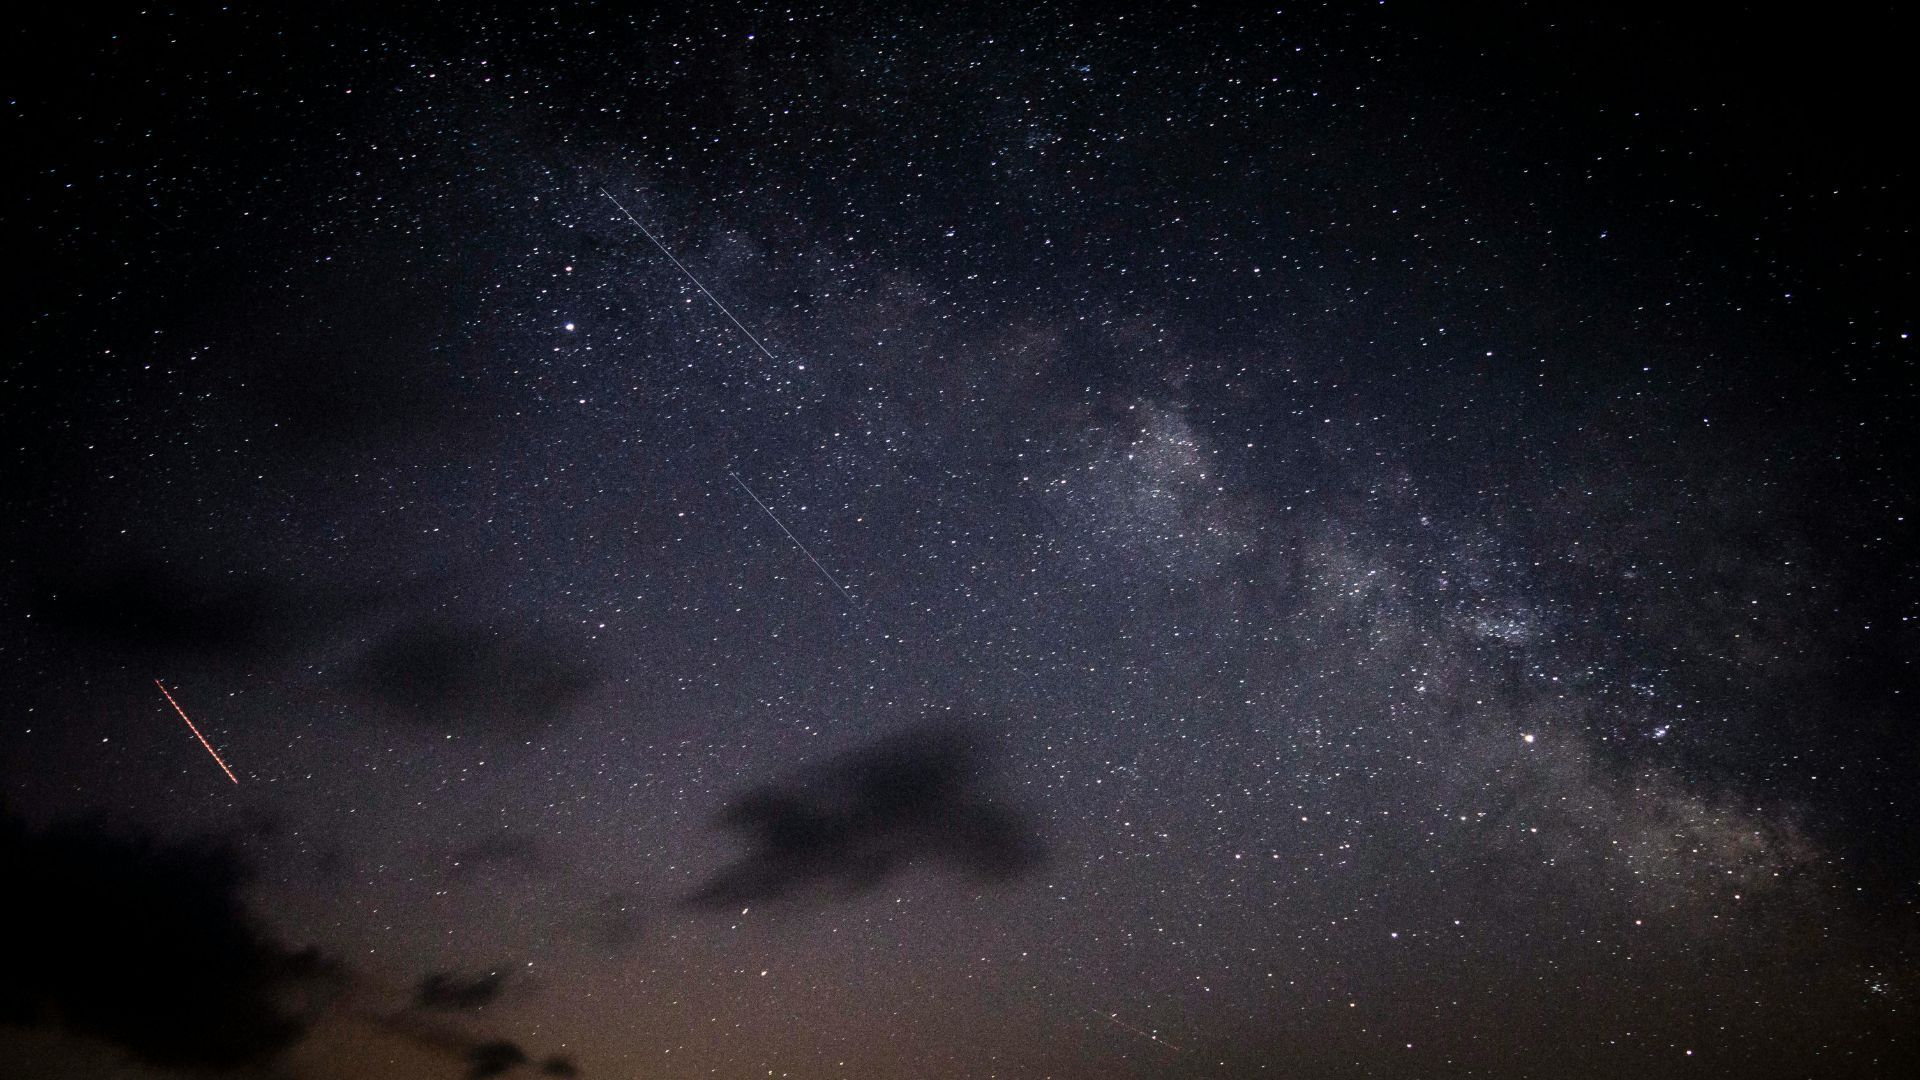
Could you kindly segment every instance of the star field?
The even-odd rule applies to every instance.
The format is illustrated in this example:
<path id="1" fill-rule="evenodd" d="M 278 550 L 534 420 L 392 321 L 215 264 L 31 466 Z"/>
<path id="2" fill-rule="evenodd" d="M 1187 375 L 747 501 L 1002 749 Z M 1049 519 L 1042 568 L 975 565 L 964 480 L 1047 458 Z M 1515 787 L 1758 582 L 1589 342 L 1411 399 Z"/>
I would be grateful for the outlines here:
<path id="1" fill-rule="evenodd" d="M 1495 6 L 1469 14 L 1388 3 L 1249 9 L 538 6 L 384 9 L 365 18 L 252 5 L 56 11 L 13 35 L 5 116 L 17 160 L 3 228 L 16 273 L 12 344 L 1 367 L 0 804 L 12 973 L 0 974 L 0 1059 L 36 1077 L 1308 1077 L 1899 1077 L 1915 1063 L 1920 745 L 1915 738 L 1913 213 L 1893 12 L 1844 6 L 1787 26 L 1757 17 Z M 161 679 L 239 780 L 230 784 L 156 689 Z"/>

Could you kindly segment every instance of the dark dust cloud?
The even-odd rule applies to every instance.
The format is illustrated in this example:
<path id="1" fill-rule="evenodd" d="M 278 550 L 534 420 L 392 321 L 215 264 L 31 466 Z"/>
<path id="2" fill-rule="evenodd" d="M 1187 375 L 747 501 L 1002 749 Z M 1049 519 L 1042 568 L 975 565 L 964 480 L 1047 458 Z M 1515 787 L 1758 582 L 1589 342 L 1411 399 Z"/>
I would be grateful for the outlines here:
<path id="1" fill-rule="evenodd" d="M 1890 6 L 1830 5 L 1785 19 L 1758 10 L 1389 3 L 1292 5 L 395 6 L 355 17 L 301 5 L 57 6 L 22 17 L 5 46 L 11 328 L 0 370 L 0 786 L 8 960 L 0 974 L 0 1067 L 51 1080 L 786 1076 L 794 1078 L 1906 1077 L 1920 1060 L 1920 740 L 1916 736 L 1914 215 L 1903 16 Z M 236 775 L 230 782 L 154 686 L 159 679 Z"/>
<path id="2" fill-rule="evenodd" d="M 868 891 L 916 863 L 934 863 L 980 880 L 1006 880 L 1038 863 L 1041 844 L 1017 812 L 980 792 L 983 755 L 973 732 L 957 728 L 913 730 L 845 759 L 824 763 L 814 775 L 748 792 L 726 808 L 719 820 L 722 827 L 748 838 L 752 850 L 701 888 L 691 899 L 700 906 L 731 906 L 777 900 L 816 888 L 842 892 Z"/>
<path id="3" fill-rule="evenodd" d="M 496 971 L 466 977 L 457 973 L 434 973 L 423 979 L 416 994 L 415 1003 L 418 1008 L 454 1011 L 481 1009 L 491 1004 L 500 996 L 504 983 L 504 976 Z"/>

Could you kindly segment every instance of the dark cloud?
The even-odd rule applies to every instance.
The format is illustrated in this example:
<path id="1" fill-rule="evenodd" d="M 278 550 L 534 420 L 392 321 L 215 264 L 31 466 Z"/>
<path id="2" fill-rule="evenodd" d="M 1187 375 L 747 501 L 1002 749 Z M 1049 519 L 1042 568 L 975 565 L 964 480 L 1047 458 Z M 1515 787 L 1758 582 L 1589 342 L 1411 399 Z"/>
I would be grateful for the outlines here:
<path id="1" fill-rule="evenodd" d="M 477 988 L 491 980 L 497 987 L 500 977 L 490 975 L 471 980 L 456 976 L 429 976 L 423 983 L 415 1007 L 392 1012 L 374 1014 L 368 1018 L 388 1035 L 395 1036 L 432 1053 L 443 1054 L 465 1066 L 467 1077 L 484 1078 L 510 1074 L 525 1075 L 524 1068 L 552 1075 L 578 1076 L 582 1074 L 571 1060 L 552 1054 L 539 1067 L 521 1044 L 492 1030 L 477 1030 L 464 1019 L 457 1020 L 445 1015 L 453 1009 L 423 1009 L 418 1005 L 436 979 L 447 980 L 433 991 L 443 990 L 455 997 L 470 992 L 477 998 L 488 996 L 488 991 Z M 554 1072 L 556 1061 L 559 1068 L 572 1071 Z"/>
<path id="2" fill-rule="evenodd" d="M 531 865 L 537 860 L 538 847 L 533 835 L 506 829 L 496 829 L 456 851 L 454 858 L 459 866 L 469 869 L 485 864 L 508 864 Z"/>
<path id="3" fill-rule="evenodd" d="M 468 1076 L 473 1080 L 480 1080 L 501 1075 L 529 1062 L 528 1054 L 517 1044 L 507 1040 L 495 1040 L 482 1043 L 470 1049 L 467 1056 L 470 1066 Z"/>
<path id="4" fill-rule="evenodd" d="M 285 653 L 307 640 L 304 629 L 315 622 L 311 605 L 284 584 L 262 576 L 219 574 L 154 560 L 128 559 L 47 574 L 33 593 L 30 611 L 74 643 L 122 654 L 252 659 Z"/>
<path id="5" fill-rule="evenodd" d="M 290 950 L 266 936 L 247 915 L 240 894 L 250 875 L 230 847 L 216 844 L 167 845 L 83 825 L 31 831 L 10 814 L 0 813 L 0 862 L 12 887 L 0 891 L 5 963 L 0 965 L 0 1025 L 55 1032 L 116 1047 L 149 1066 L 216 1073 L 257 1069 L 276 1076 L 275 1065 L 318 1024 L 355 1013 L 356 976 L 310 950 Z M 457 1055 L 474 1078 L 496 1076 L 532 1063 L 517 1043 L 444 1025 L 427 1014 L 479 1010 L 498 1000 L 508 979 L 502 971 L 474 975 L 431 973 L 418 986 L 413 1009 L 376 1021 L 392 1032 Z M 539 1070 L 553 1076 L 579 1076 L 571 1060 L 551 1056 Z"/>
<path id="6" fill-rule="evenodd" d="M 431 973 L 422 980 L 415 997 L 416 1006 L 424 1009 L 454 1011 L 467 1011 L 481 1009 L 497 1000 L 505 984 L 504 973 L 491 971 L 468 977 L 454 972 Z"/>
<path id="7" fill-rule="evenodd" d="M 507 630 L 492 626 L 441 619 L 414 622 L 386 638 L 361 659 L 352 678 L 361 687 L 414 720 L 436 728 L 520 734 L 551 721 L 590 689 L 597 678 L 588 662 L 568 656 L 559 643 L 529 630 Z"/>
<path id="8" fill-rule="evenodd" d="M 751 790 L 724 811 L 719 823 L 750 840 L 754 848 L 695 894 L 690 901 L 699 906 L 723 906 L 779 899 L 819 888 L 855 893 L 871 888 L 916 863 L 939 863 L 979 880 L 1006 880 L 1035 864 L 1041 849 L 1027 821 L 982 790 L 989 770 L 978 734 L 958 726 L 920 728 L 829 763 L 788 783 Z"/>
<path id="9" fill-rule="evenodd" d="M 220 846 L 166 846 L 78 826 L 33 833 L 9 817 L 0 822 L 0 865 L 7 868 L 10 885 L 0 897 L 0 926 L 4 926 L 6 962 L 0 966 L 0 1022 L 55 1027 L 117 1045 L 145 1062 L 166 1067 L 231 1069 L 268 1062 L 302 1037 L 318 997 L 332 986 L 335 974 L 315 953 L 290 951 L 264 937 L 245 914 L 238 894 L 246 875 L 233 852 Z"/>

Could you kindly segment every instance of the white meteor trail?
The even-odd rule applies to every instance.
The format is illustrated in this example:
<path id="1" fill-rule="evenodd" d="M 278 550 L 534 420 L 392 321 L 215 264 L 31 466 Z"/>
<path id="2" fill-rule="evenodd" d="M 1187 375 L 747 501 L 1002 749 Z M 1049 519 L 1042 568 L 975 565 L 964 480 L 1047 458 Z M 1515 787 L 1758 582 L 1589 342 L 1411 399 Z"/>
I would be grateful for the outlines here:
<path id="1" fill-rule="evenodd" d="M 852 607 L 858 612 L 858 603 L 844 587 L 785 525 L 774 513 L 744 482 L 736 473 L 728 472 L 729 476 L 774 522 L 788 538 L 813 564 L 827 581 L 834 586 Z"/>
<path id="2" fill-rule="evenodd" d="M 613 195 L 602 186 L 601 193 L 611 201 L 631 223 L 635 225 L 673 264 L 691 282 L 724 314 L 757 349 L 771 361 L 777 364 L 778 360 L 754 334 L 683 264 L 674 256 L 672 252 Z"/>
<path id="3" fill-rule="evenodd" d="M 1182 1049 L 1174 1044 L 1152 1033 L 1120 1020 L 1113 1014 L 1102 1012 L 1089 1006 L 1083 1006 L 1087 1011 L 1103 1018 L 1124 1029 L 1132 1032 L 1178 1053 L 1185 1053 Z"/>
<path id="4" fill-rule="evenodd" d="M 239 784 L 238 779 L 200 731 L 163 683 L 159 679 L 155 679 L 155 683 L 169 703 L 185 722 L 193 734 L 213 758 L 222 770 L 235 785 Z"/>

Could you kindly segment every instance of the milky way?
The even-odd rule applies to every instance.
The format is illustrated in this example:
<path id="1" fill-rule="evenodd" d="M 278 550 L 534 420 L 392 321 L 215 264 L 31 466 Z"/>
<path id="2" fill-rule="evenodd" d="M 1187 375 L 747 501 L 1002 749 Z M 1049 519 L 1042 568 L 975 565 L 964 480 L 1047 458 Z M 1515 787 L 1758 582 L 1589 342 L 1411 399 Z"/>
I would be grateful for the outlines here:
<path id="1" fill-rule="evenodd" d="M 1903 36 L 1886 13 L 1761 20 L 1339 5 L 1305 11 L 762 7 L 658 15 L 614 4 L 386 14 L 366 22 L 247 4 L 182 12 L 99 9 L 52 16 L 13 35 L 7 247 L 22 282 L 0 381 L 4 814 L 10 966 L 0 977 L 0 1057 L 38 1077 L 468 1077 L 1897 1077 L 1918 1057 L 1920 748 L 1911 720 L 1920 609 L 1907 464 L 1916 417 Z M 214 771 L 153 690 L 156 678 L 183 697 L 236 782 Z"/>

